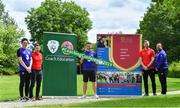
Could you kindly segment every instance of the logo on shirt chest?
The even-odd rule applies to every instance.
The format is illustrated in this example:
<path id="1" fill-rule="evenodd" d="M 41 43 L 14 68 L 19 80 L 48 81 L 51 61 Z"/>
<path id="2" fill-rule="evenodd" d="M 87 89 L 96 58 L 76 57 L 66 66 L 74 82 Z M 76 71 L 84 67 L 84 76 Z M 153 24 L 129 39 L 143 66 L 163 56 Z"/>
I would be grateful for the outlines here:
<path id="1" fill-rule="evenodd" d="M 26 56 L 26 60 L 29 60 L 30 58 L 28 54 Z"/>
<path id="2" fill-rule="evenodd" d="M 29 60 L 30 58 L 30 52 L 28 51 L 23 51 L 23 55 L 25 55 L 26 60 Z"/>

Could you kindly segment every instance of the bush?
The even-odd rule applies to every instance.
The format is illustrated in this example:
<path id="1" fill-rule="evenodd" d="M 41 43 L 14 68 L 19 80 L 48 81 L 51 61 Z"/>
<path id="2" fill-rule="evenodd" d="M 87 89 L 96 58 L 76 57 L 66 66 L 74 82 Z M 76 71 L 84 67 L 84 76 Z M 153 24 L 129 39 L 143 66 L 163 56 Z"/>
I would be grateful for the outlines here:
<path id="1" fill-rule="evenodd" d="M 17 69 L 11 68 L 1 68 L 0 70 L 0 74 L 1 73 L 4 75 L 12 75 L 16 73 L 17 73 Z"/>
<path id="2" fill-rule="evenodd" d="M 10 16 L 8 12 L 5 11 L 5 6 L 2 2 L 2 0 L 0 0 L 0 73 L 4 74 L 5 75 L 9 75 L 14 74 L 17 70 L 18 65 L 16 53 L 17 53 L 17 49 L 19 48 L 19 40 L 24 34 L 23 30 L 20 29 L 16 24 L 15 20 Z"/>
<path id="3" fill-rule="evenodd" d="M 180 78 L 180 61 L 178 62 L 172 62 L 169 66 L 169 70 L 168 77 L 176 78 Z"/>

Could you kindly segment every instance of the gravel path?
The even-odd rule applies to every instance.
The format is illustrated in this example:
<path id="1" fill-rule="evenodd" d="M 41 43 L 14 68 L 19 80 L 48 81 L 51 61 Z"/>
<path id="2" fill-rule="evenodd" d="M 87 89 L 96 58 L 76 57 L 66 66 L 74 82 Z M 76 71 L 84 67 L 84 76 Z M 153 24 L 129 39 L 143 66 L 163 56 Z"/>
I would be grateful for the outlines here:
<path id="1" fill-rule="evenodd" d="M 65 104 L 76 103 L 87 102 L 100 101 L 105 100 L 109 100 L 113 98 L 103 98 L 95 99 L 97 98 L 90 96 L 92 97 L 87 97 L 83 99 L 80 99 L 80 97 L 46 97 L 44 98 L 43 96 L 43 100 L 33 101 L 22 102 L 18 101 L 1 102 L 0 103 L 0 108 L 24 108 L 26 106 L 34 106 L 45 105 L 60 104 Z"/>
<path id="2" fill-rule="evenodd" d="M 37 101 L 32 101 L 24 102 L 16 101 L 4 102 L 0 102 L 0 108 L 24 108 L 26 106 L 34 106 L 45 105 L 60 104 L 66 104 L 75 103 L 90 102 L 98 101 L 107 100 L 114 99 L 111 97 L 105 97 L 97 99 L 91 96 L 92 97 L 88 97 L 84 99 L 80 99 L 79 97 L 50 97 L 46 98 L 48 97 L 43 98 L 43 100 Z M 168 92 L 167 95 L 169 95 L 180 94 L 180 91 L 170 91 L 172 92 Z M 157 95 L 162 95 L 159 93 L 157 93 Z M 152 95 L 151 93 L 150 95 Z"/>

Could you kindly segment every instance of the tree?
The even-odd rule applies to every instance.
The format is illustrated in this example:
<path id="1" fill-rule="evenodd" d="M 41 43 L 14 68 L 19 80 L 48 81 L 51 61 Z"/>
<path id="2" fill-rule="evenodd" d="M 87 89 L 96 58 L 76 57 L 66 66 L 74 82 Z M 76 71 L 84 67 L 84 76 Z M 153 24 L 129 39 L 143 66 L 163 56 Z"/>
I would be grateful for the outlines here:
<path id="1" fill-rule="evenodd" d="M 82 9 L 81 7 L 77 5 L 73 2 L 64 2 L 60 0 L 46 0 L 40 4 L 42 5 L 36 9 L 34 8 L 27 12 L 29 13 L 25 20 L 30 31 L 32 39 L 30 39 L 34 42 L 38 41 L 41 45 L 43 42 L 43 32 L 46 31 L 53 32 L 72 33 L 77 35 L 78 37 L 78 51 L 82 52 L 84 46 L 87 41 L 87 32 L 91 29 L 92 25 L 92 23 L 90 19 L 89 18 L 89 13 L 85 10 L 87 9 Z"/>
<path id="2" fill-rule="evenodd" d="M 145 39 L 150 40 L 151 46 L 151 47 L 155 48 L 156 44 L 159 42 L 161 42 L 163 44 L 164 48 L 167 52 L 168 56 L 168 59 L 170 62 L 175 61 L 179 61 L 180 59 L 180 18 L 180 1 L 178 0 L 163 0 L 162 2 L 158 2 L 152 3 L 146 14 L 145 13 L 144 17 L 142 21 L 140 21 L 140 29 L 137 30 L 137 32 L 143 35 L 143 39 Z"/>
<path id="3" fill-rule="evenodd" d="M 16 52 L 18 48 L 19 45 L 17 44 L 19 43 L 18 39 L 22 36 L 23 32 L 23 31 L 19 29 L 15 23 L 14 19 L 10 17 L 8 13 L 6 11 L 5 13 L 4 7 L 5 7 L 1 1 L 1 0 L 0 1 L 0 72 L 3 72 L 5 74 L 11 74 L 16 72 L 17 70 L 17 61 Z"/>
<path id="4" fill-rule="evenodd" d="M 155 2 L 158 3 L 156 2 L 161 3 L 165 0 L 152 0 L 152 2 Z"/>

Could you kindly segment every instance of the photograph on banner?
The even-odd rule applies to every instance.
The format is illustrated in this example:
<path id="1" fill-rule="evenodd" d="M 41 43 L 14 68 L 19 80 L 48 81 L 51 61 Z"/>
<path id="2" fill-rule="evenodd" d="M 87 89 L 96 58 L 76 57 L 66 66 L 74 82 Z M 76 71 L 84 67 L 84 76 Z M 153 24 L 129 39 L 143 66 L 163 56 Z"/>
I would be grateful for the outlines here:
<path id="1" fill-rule="evenodd" d="M 131 96 L 142 95 L 142 74 L 140 65 L 139 60 L 139 52 L 141 48 L 141 35 L 121 34 L 97 34 L 97 58 L 100 59 L 108 61 L 113 63 L 113 66 L 109 67 L 104 65 L 98 65 L 97 68 L 97 94 L 101 96 L 126 96 L 124 95 Z"/>
<path id="2" fill-rule="evenodd" d="M 101 71 L 103 72 L 98 71 L 97 76 L 97 81 L 100 83 L 109 83 L 107 84 L 112 83 L 141 83 L 142 81 L 141 82 L 142 78 L 142 74 L 141 76 L 140 72 L 132 72 L 130 73 L 118 71 L 116 72 L 105 72 Z"/>

